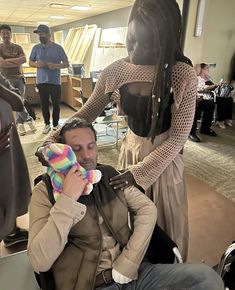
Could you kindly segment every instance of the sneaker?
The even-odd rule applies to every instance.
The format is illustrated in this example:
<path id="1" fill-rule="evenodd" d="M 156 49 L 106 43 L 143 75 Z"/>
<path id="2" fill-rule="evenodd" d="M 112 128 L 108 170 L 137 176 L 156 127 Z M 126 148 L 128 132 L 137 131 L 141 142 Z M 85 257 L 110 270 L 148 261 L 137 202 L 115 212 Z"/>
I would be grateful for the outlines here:
<path id="1" fill-rule="evenodd" d="M 37 129 L 36 128 L 35 123 L 32 119 L 32 121 L 27 122 L 27 126 L 28 124 L 30 128 L 33 133 L 35 133 Z"/>
<path id="2" fill-rule="evenodd" d="M 218 136 L 217 135 L 217 134 L 214 130 L 210 129 L 211 130 L 205 131 L 201 130 L 200 133 L 206 135 L 214 137 Z"/>
<path id="3" fill-rule="evenodd" d="M 45 126 L 42 133 L 44 134 L 48 134 L 48 133 L 51 129 L 50 125 L 45 125 Z"/>
<path id="4" fill-rule="evenodd" d="M 195 134 L 190 134 L 188 138 L 190 138 L 188 139 L 194 142 L 201 142 L 201 139 Z"/>
<path id="5" fill-rule="evenodd" d="M 224 124 L 230 127 L 232 127 L 232 120 L 228 119 L 227 120 L 226 119 L 224 123 L 226 123 Z"/>
<path id="6" fill-rule="evenodd" d="M 53 127 L 54 132 L 55 131 L 61 128 L 61 127 L 58 123 L 58 125 Z"/>
<path id="7" fill-rule="evenodd" d="M 8 235 L 4 240 L 5 247 L 7 248 L 19 243 L 26 242 L 28 241 L 28 232 L 29 231 L 18 228 L 17 228 L 15 232 L 15 233 Z"/>
<path id="8" fill-rule="evenodd" d="M 225 121 L 217 121 L 216 124 L 219 128 L 224 129 L 226 128 L 224 122 Z"/>
<path id="9" fill-rule="evenodd" d="M 23 123 L 19 123 L 18 126 L 18 132 L 20 136 L 22 136 L 26 135 L 26 133 L 25 128 Z"/>

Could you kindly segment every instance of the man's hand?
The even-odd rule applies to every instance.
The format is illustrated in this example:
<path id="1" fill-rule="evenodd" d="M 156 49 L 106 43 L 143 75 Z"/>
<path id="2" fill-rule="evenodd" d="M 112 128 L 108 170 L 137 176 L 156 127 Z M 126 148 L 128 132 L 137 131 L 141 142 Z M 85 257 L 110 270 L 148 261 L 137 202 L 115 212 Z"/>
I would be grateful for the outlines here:
<path id="1" fill-rule="evenodd" d="M 40 60 L 38 60 L 37 63 L 37 68 L 45 67 L 46 66 L 45 62 L 44 62 Z"/>
<path id="2" fill-rule="evenodd" d="M 53 70 L 58 68 L 58 65 L 57 64 L 48 62 L 47 65 L 49 69 Z"/>
<path id="3" fill-rule="evenodd" d="M 77 165 L 74 165 L 67 174 L 63 181 L 63 194 L 67 195 L 68 196 L 72 199 L 76 201 L 78 200 L 83 193 L 85 187 L 88 182 L 84 176 L 83 176 L 79 170 L 78 171 Z"/>
<path id="4" fill-rule="evenodd" d="M 2 151 L 10 146 L 10 138 L 9 131 L 4 131 L 0 133 L 0 153 L 2 153 Z"/>
<path id="5" fill-rule="evenodd" d="M 6 65 L 6 60 L 4 58 L 0 57 L 0 67 L 5 67 Z"/>
<path id="6" fill-rule="evenodd" d="M 132 174 L 129 170 L 128 170 L 123 173 L 119 175 L 113 176 L 115 177 L 110 178 L 110 182 L 109 184 L 115 189 L 119 189 L 123 190 L 130 186 L 135 185 L 136 185 L 136 183 Z"/>

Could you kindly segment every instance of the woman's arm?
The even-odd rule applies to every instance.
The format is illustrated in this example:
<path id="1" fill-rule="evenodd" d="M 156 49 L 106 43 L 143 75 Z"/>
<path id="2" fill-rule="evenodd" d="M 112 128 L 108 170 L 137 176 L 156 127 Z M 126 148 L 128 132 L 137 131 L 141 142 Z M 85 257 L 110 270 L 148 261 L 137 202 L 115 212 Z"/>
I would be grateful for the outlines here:
<path id="1" fill-rule="evenodd" d="M 70 119 L 74 118 L 75 117 L 81 118 L 86 120 L 89 122 L 93 122 L 102 112 L 106 105 L 110 102 L 110 98 L 109 94 L 105 94 L 105 80 L 101 73 L 101 77 L 98 80 L 92 93 L 85 104 L 79 111 L 72 115 Z M 51 134 L 45 141 L 44 144 L 58 142 L 59 140 L 60 129 Z"/>

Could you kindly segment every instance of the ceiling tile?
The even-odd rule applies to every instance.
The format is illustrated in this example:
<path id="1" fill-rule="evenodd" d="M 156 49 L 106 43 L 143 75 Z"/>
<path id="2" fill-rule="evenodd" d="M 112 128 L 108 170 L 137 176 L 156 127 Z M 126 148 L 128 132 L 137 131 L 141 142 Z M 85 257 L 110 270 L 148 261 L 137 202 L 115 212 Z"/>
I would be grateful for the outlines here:
<path id="1" fill-rule="evenodd" d="M 51 27 L 63 24 L 93 16 L 110 11 L 126 7 L 132 5 L 134 1 L 132 0 L 83 0 L 79 1 L 79 5 L 90 5 L 95 8 L 88 11 L 83 11 L 83 12 L 66 9 L 51 8 L 49 5 L 51 3 L 59 3 L 72 6 L 78 5 L 78 1 L 68 0 L 58 0 L 60 1 L 52 0 L 38 0 L 34 1 L 30 0 L 1 0 L 1 9 L 0 13 L 1 21 L 13 25 L 20 25 L 24 24 L 24 26 L 36 26 L 38 21 L 50 21 L 50 25 Z M 48 17 L 52 15 L 64 15 L 66 18 L 54 21 Z"/>

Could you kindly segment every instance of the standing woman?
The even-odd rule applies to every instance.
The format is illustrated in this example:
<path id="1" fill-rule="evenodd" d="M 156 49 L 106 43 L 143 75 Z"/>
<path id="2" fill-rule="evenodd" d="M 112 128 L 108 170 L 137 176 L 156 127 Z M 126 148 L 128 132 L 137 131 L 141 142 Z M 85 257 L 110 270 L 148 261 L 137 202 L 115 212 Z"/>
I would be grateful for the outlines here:
<path id="1" fill-rule="evenodd" d="M 112 93 L 119 88 L 122 109 L 128 118 L 128 131 L 122 144 L 119 161 L 119 168 L 123 173 L 113 178 L 111 182 L 115 189 L 123 189 L 132 185 L 138 185 L 154 201 L 158 208 L 158 223 L 178 245 L 185 260 L 187 256 L 188 242 L 188 222 L 187 201 L 183 173 L 184 169 L 182 151 L 192 125 L 195 109 L 197 85 L 196 75 L 189 59 L 183 55 L 180 47 L 181 27 L 181 17 L 178 5 L 175 0 L 136 0 L 132 9 L 129 20 L 127 39 L 128 57 L 115 62 L 104 69 L 96 85 L 92 94 L 84 106 L 74 115 L 90 122 L 94 121 L 104 108 L 112 99 Z M 55 142 L 58 138 L 59 131 L 49 137 L 45 142 Z"/>

